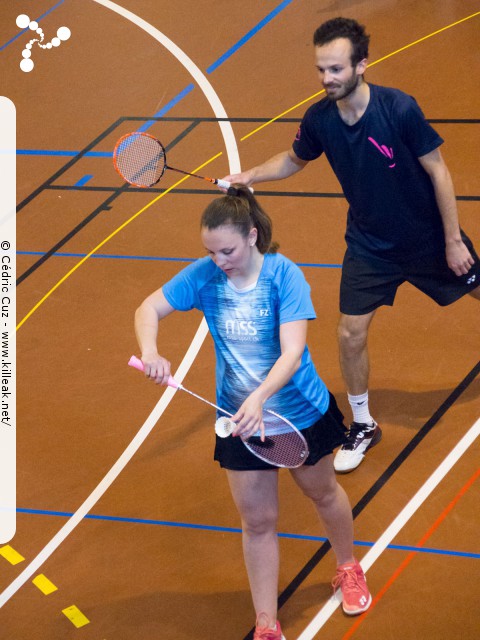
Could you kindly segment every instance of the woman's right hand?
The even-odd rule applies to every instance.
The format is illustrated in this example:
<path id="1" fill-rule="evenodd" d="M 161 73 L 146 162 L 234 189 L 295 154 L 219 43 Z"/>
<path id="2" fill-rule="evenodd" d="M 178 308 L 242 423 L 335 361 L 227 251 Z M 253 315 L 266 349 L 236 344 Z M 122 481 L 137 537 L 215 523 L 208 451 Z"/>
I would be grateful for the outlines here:
<path id="1" fill-rule="evenodd" d="M 171 365 L 169 361 L 157 353 L 142 354 L 141 360 L 143 361 L 145 376 L 153 381 L 157 384 L 167 386 L 169 378 L 171 374 Z"/>

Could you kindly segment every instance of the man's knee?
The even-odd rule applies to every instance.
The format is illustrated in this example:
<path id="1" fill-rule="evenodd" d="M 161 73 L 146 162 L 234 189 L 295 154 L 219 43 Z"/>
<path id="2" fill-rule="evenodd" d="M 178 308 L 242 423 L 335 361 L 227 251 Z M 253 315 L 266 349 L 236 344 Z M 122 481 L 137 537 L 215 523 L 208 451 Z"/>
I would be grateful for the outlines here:
<path id="1" fill-rule="evenodd" d="M 357 351 L 361 350 L 366 346 L 368 335 L 368 331 L 371 318 L 364 316 L 346 316 L 342 316 L 338 325 L 337 334 L 339 342 L 341 348 L 347 350 L 353 350 Z"/>

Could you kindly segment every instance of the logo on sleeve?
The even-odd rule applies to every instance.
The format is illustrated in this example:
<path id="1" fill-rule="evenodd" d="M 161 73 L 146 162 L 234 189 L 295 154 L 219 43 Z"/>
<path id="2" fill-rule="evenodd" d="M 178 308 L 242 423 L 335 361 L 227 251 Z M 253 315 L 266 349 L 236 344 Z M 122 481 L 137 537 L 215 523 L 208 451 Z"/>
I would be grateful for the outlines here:
<path id="1" fill-rule="evenodd" d="M 372 137 L 368 137 L 368 140 L 377 148 L 379 152 L 389 160 L 393 162 L 394 155 L 392 148 L 382 144 L 382 145 L 378 144 Z M 390 168 L 394 168 L 396 165 L 395 161 L 388 165 Z"/>

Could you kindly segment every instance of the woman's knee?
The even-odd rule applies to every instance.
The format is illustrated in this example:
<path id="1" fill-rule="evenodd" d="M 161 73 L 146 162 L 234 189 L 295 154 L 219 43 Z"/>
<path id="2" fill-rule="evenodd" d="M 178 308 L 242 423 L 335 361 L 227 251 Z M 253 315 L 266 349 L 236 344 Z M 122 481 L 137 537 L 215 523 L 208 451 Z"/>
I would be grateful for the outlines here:
<path id="1" fill-rule="evenodd" d="M 251 512 L 243 513 L 242 516 L 242 528 L 244 532 L 253 535 L 263 535 L 277 530 L 278 515 L 276 511 L 272 509 L 260 510 L 258 509 Z"/>

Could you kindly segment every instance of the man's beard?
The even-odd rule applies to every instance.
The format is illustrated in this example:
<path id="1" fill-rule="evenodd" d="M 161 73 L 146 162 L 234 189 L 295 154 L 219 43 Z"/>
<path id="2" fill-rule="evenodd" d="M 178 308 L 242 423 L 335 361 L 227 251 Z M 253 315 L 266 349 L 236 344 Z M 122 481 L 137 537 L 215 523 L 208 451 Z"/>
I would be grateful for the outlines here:
<path id="1" fill-rule="evenodd" d="M 341 93 L 337 94 L 329 94 L 327 91 L 327 96 L 332 102 L 336 102 L 340 100 L 344 99 L 350 95 L 356 90 L 359 85 L 361 81 L 362 76 L 354 74 L 354 75 L 342 88 Z"/>

